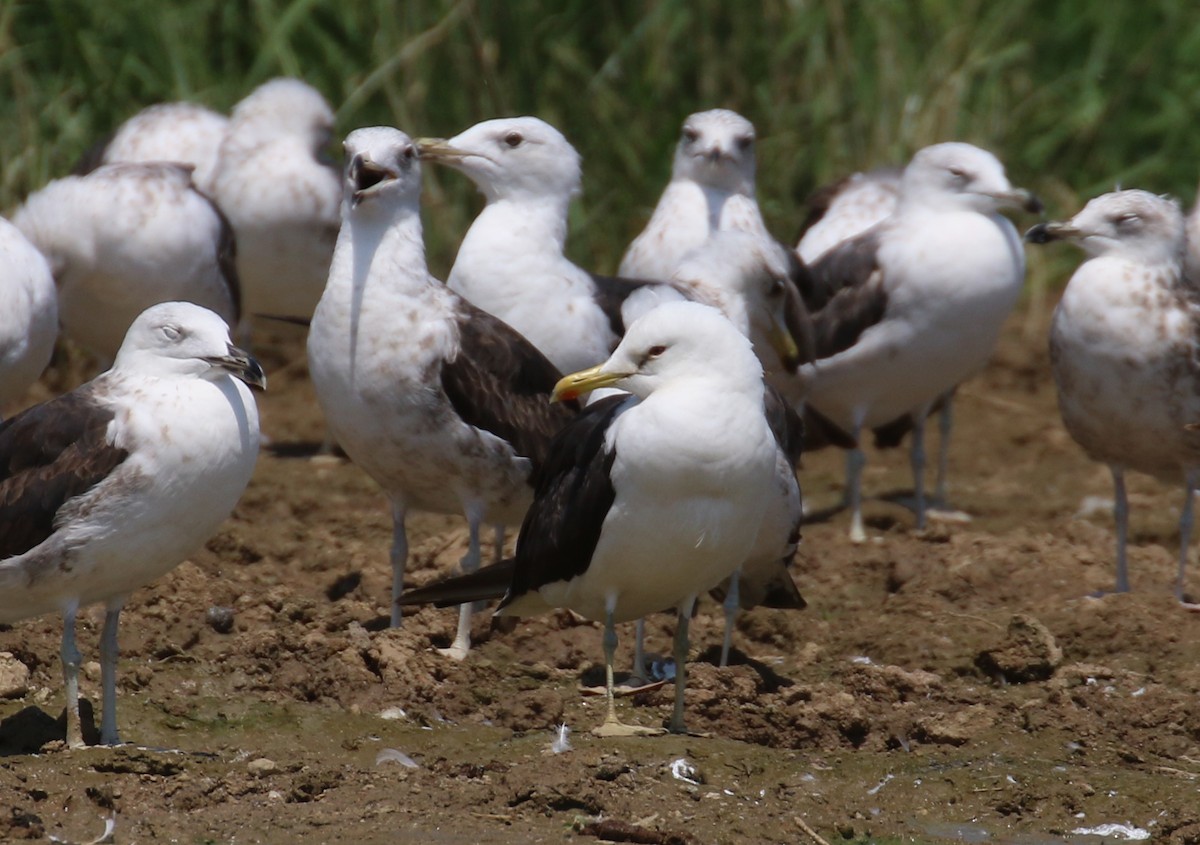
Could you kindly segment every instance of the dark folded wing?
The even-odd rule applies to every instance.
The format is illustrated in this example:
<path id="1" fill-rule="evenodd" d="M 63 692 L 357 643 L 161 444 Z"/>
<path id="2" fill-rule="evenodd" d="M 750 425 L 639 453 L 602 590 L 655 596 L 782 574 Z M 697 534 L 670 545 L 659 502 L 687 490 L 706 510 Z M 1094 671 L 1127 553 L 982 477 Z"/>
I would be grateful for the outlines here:
<path id="1" fill-rule="evenodd" d="M 883 320 L 888 300 L 878 259 L 879 238 L 877 230 L 873 229 L 833 248 L 811 267 L 821 303 L 812 316 L 814 335 L 818 359 L 826 358 L 852 347 L 864 331 Z"/>
<path id="2" fill-rule="evenodd" d="M 22 554 L 37 546 L 53 533 L 57 514 L 66 502 L 98 485 L 127 458 L 128 452 L 107 442 L 107 429 L 114 416 L 113 410 L 96 401 L 93 386 L 86 385 L 76 391 L 29 409 L 0 425 L 0 559 Z"/>
<path id="3" fill-rule="evenodd" d="M 593 283 L 596 301 L 607 317 L 613 333 L 619 337 L 623 336 L 626 328 L 622 318 L 622 307 L 625 301 L 633 292 L 654 282 L 616 277 L 603 276 L 589 273 Z"/>
<path id="4" fill-rule="evenodd" d="M 611 396 L 590 404 L 554 439 L 544 463 L 535 478 L 534 501 L 524 520 L 517 543 L 513 583 L 501 607 L 518 597 L 553 582 L 569 580 L 587 570 L 599 540 L 602 526 L 615 497 L 610 471 L 615 457 L 615 450 L 605 450 L 605 434 L 621 412 L 638 401 L 628 396 Z"/>
<path id="5" fill-rule="evenodd" d="M 530 341 L 497 318 L 462 300 L 458 316 L 459 348 L 455 358 L 444 361 L 441 372 L 441 384 L 456 413 L 468 424 L 487 431 L 511 444 L 517 453 L 531 460 L 535 469 L 544 461 L 552 439 L 575 414 L 575 404 L 550 404 L 549 397 L 561 374 Z"/>

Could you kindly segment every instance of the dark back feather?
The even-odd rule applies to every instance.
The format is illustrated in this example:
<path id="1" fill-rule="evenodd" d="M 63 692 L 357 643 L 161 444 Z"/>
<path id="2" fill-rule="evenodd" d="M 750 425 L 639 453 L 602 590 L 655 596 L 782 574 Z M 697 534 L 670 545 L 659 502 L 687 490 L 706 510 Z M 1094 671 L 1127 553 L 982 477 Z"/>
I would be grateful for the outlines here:
<path id="1" fill-rule="evenodd" d="M 128 452 L 107 442 L 106 431 L 115 414 L 111 410 L 95 401 L 93 385 L 89 384 L 63 396 L 24 411 L 0 425 L 0 559 L 22 554 L 46 540 L 54 531 L 57 514 L 66 502 L 96 486 L 127 458 Z"/>
<path id="2" fill-rule="evenodd" d="M 602 526 L 616 496 L 610 474 L 616 451 L 605 451 L 604 444 L 606 433 L 617 417 L 638 401 L 628 396 L 611 396 L 590 404 L 553 440 L 545 462 L 535 477 L 534 501 L 524 520 L 517 542 L 515 568 L 512 584 L 501 606 L 548 583 L 568 580 L 582 573 L 588 568 L 599 540 Z"/>
<path id="3" fill-rule="evenodd" d="M 87 148 L 82 154 L 70 171 L 71 176 L 83 176 L 92 172 L 104 164 L 105 155 L 109 146 L 115 137 L 115 130 L 106 134 Z"/>
<path id="4" fill-rule="evenodd" d="M 832 249 L 813 265 L 812 272 L 824 300 L 813 315 L 814 339 L 818 358 L 826 358 L 852 347 L 863 332 L 883 319 L 887 304 L 887 294 L 881 283 L 878 261 L 879 236 L 875 230 L 871 230 Z"/>
<path id="5" fill-rule="evenodd" d="M 216 202 L 203 191 L 193 186 L 194 190 L 206 200 L 219 219 L 219 235 L 217 257 L 219 269 L 233 301 L 235 322 L 241 320 L 243 303 L 239 277 L 236 265 L 236 241 L 233 227 L 223 211 Z"/>
<path id="6" fill-rule="evenodd" d="M 549 397 L 561 374 L 530 341 L 498 318 L 463 301 L 458 305 L 459 351 L 455 358 L 444 363 L 441 372 L 441 384 L 456 413 L 468 424 L 487 431 L 511 444 L 517 453 L 531 460 L 535 471 L 545 460 L 552 439 L 574 416 L 578 407 L 575 403 L 550 404 Z"/>

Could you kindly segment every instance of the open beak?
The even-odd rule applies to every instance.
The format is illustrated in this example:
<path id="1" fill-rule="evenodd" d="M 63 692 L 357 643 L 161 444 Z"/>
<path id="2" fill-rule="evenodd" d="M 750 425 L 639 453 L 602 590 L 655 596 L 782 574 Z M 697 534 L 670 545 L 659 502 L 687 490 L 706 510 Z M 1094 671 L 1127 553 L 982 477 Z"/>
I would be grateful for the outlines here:
<path id="1" fill-rule="evenodd" d="M 1056 221 L 1052 221 L 1038 224 L 1027 231 L 1024 237 L 1026 241 L 1036 244 L 1045 244 L 1055 240 L 1072 240 L 1080 238 L 1083 234 L 1081 230 L 1074 226 L 1070 222 Z"/>
<path id="2" fill-rule="evenodd" d="M 394 171 L 383 166 L 362 158 L 356 158 L 351 166 L 350 177 L 354 185 L 353 201 L 356 206 L 379 186 L 398 178 L 398 174 Z"/>
<path id="3" fill-rule="evenodd" d="M 255 386 L 262 390 L 266 390 L 266 377 L 260 364 L 256 359 L 243 350 L 231 344 L 227 345 L 228 355 L 206 357 L 204 360 L 213 366 L 223 370 L 251 386 Z"/>
<path id="4" fill-rule="evenodd" d="M 417 148 L 421 158 L 438 163 L 452 163 L 471 156 L 470 152 L 452 146 L 446 139 L 436 138 L 421 138 L 416 141 Z"/>
<path id="5" fill-rule="evenodd" d="M 602 372 L 603 363 L 594 367 L 565 376 L 557 382 L 552 393 L 550 401 L 554 403 L 577 399 L 581 395 L 600 388 L 610 386 L 632 374 L 630 373 L 608 372 Z"/>

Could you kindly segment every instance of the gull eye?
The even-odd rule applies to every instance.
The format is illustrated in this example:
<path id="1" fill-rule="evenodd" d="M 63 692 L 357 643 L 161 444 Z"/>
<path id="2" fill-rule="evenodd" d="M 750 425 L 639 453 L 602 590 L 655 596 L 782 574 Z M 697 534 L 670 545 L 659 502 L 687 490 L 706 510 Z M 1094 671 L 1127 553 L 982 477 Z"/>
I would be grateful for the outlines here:
<path id="1" fill-rule="evenodd" d="M 683 130 L 683 139 L 688 143 L 694 143 L 699 139 L 700 133 L 695 129 L 689 126 L 685 126 Z"/>
<path id="2" fill-rule="evenodd" d="M 743 151 L 749 149 L 752 145 L 755 138 L 751 135 L 742 135 L 737 138 L 735 142 L 738 148 Z"/>
<path id="3" fill-rule="evenodd" d="M 510 148 L 516 148 L 522 143 L 524 139 L 520 132 L 512 131 L 505 136 L 504 141 Z"/>
<path id="4" fill-rule="evenodd" d="M 1137 213 L 1131 212 L 1127 212 L 1116 217 L 1114 221 L 1118 226 L 1129 226 L 1139 222 L 1141 218 Z"/>
<path id="5" fill-rule="evenodd" d="M 169 341 L 174 342 L 179 340 L 183 335 L 182 330 L 176 326 L 168 324 L 169 325 L 163 325 L 160 329 L 161 334 Z"/>
<path id="6" fill-rule="evenodd" d="M 661 345 L 657 345 L 649 348 L 647 355 L 647 359 L 652 359 L 661 356 L 666 350 L 666 346 Z"/>
<path id="7" fill-rule="evenodd" d="M 784 294 L 784 281 L 776 277 L 771 279 L 768 295 L 772 298 L 778 298 Z"/>
<path id="8" fill-rule="evenodd" d="M 405 160 L 411 161 L 416 155 L 416 151 L 413 145 L 410 144 L 405 147 L 402 154 Z"/>
<path id="9" fill-rule="evenodd" d="M 968 175 L 966 170 L 960 167 L 952 166 L 948 168 L 951 175 L 960 180 L 966 180 Z"/>

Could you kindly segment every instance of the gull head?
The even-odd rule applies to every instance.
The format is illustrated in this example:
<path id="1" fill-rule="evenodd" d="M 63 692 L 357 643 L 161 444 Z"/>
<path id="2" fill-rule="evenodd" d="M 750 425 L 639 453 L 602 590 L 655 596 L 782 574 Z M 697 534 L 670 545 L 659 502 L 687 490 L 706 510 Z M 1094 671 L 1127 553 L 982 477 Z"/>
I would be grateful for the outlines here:
<path id="1" fill-rule="evenodd" d="M 918 151 L 904 171 L 901 182 L 901 205 L 921 204 L 940 209 L 956 208 L 988 214 L 1003 208 L 1018 208 L 1034 213 L 1040 213 L 1043 205 L 1029 191 L 1011 186 L 1000 161 L 990 152 L 966 143 L 950 142 L 930 146 Z"/>
<path id="2" fill-rule="evenodd" d="M 732 192 L 753 193 L 755 176 L 755 129 L 751 122 L 735 112 L 723 108 L 692 114 L 684 121 L 674 160 L 673 179 L 688 179 L 704 186 Z"/>
<path id="3" fill-rule="evenodd" d="M 157 377 L 192 376 L 215 381 L 229 374 L 251 385 L 265 389 L 266 379 L 261 365 L 251 356 L 231 343 L 228 326 L 222 318 L 210 310 L 188 302 L 165 302 L 152 306 L 141 313 L 130 326 L 114 362 L 113 370 Z"/>
<path id="4" fill-rule="evenodd" d="M 408 206 L 417 209 L 421 184 L 417 147 L 411 138 L 400 130 L 389 127 L 367 127 L 354 130 L 348 135 L 343 145 L 346 159 L 344 193 L 351 209 Z"/>
<path id="5" fill-rule="evenodd" d="M 524 198 L 555 198 L 564 202 L 580 191 L 581 167 L 579 154 L 559 131 L 543 120 L 527 116 L 490 120 L 477 124 L 450 139 L 419 139 L 417 143 L 422 159 L 454 168 L 469 176 L 488 200 Z"/>
<path id="6" fill-rule="evenodd" d="M 568 400 L 601 387 L 617 387 L 644 399 L 657 390 L 684 384 L 695 384 L 717 396 L 728 396 L 735 393 L 762 396 L 762 369 L 748 339 L 715 308 L 692 302 L 670 302 L 655 308 L 633 322 L 609 359 L 598 366 L 566 376 L 554 387 L 553 400 Z"/>
<path id="7" fill-rule="evenodd" d="M 324 151 L 333 139 L 334 114 L 323 96 L 314 88 L 301 80 L 292 78 L 275 78 L 259 86 L 236 105 L 232 113 L 231 135 L 244 145 L 261 144 L 282 139 L 296 139 L 315 155 Z"/>
<path id="8" fill-rule="evenodd" d="M 785 250 L 782 246 L 754 235 L 734 230 L 723 230 L 712 233 L 705 243 L 686 254 L 673 275 L 675 281 L 703 296 L 709 290 L 727 317 L 746 335 L 767 339 L 785 370 L 794 371 L 798 365 L 802 347 L 809 339 L 794 337 L 787 318 L 791 265 Z"/>
<path id="9" fill-rule="evenodd" d="M 1091 256 L 1114 255 L 1147 264 L 1182 262 L 1185 245 L 1185 220 L 1177 201 L 1142 190 L 1123 190 L 1102 195 L 1093 199 L 1070 220 L 1045 222 L 1034 227 L 1025 236 L 1031 242 L 1041 244 L 1054 240 L 1065 240 L 1075 243 Z"/>

